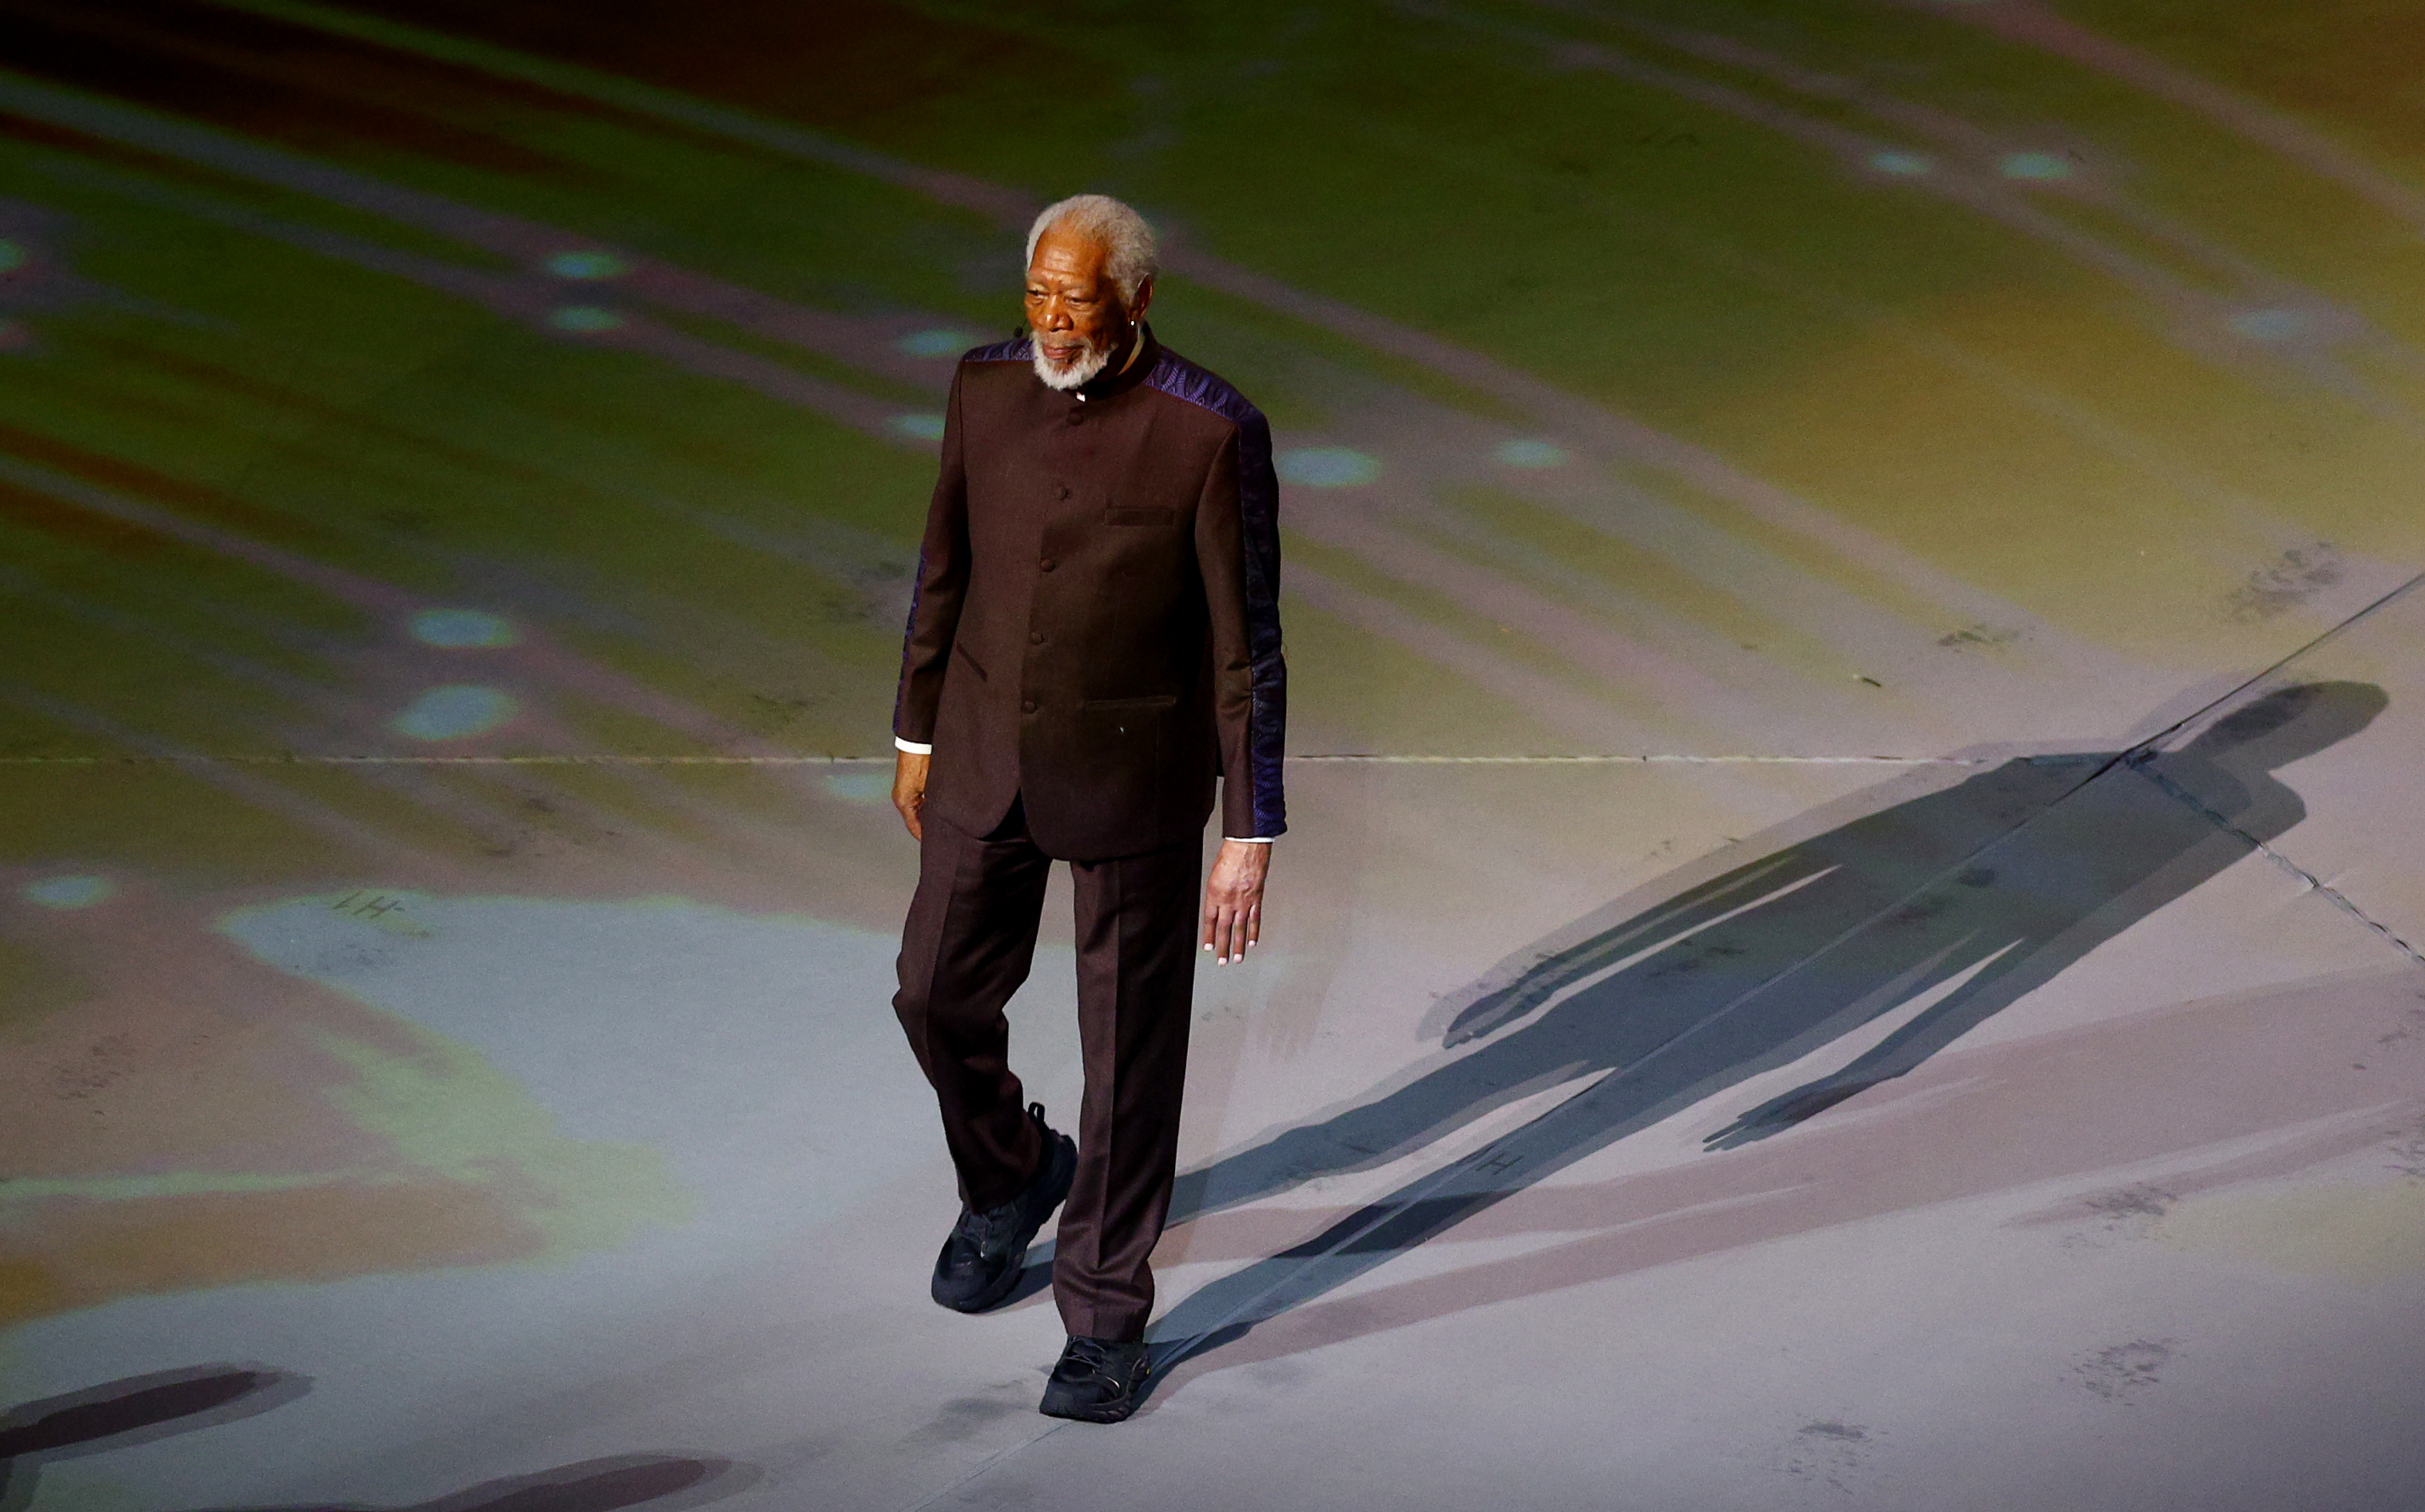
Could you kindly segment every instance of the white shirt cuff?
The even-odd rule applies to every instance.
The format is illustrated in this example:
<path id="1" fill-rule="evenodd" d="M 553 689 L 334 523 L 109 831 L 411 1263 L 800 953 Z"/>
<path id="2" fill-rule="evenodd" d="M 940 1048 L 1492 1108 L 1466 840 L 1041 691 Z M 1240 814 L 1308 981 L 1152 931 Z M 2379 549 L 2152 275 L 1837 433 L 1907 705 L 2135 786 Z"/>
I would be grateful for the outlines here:
<path id="1" fill-rule="evenodd" d="M 1225 840 L 1233 840 L 1239 843 L 1262 844 L 1270 844 L 1274 842 L 1275 837 L 1269 836 L 1259 836 L 1245 837 L 1225 836 Z"/>

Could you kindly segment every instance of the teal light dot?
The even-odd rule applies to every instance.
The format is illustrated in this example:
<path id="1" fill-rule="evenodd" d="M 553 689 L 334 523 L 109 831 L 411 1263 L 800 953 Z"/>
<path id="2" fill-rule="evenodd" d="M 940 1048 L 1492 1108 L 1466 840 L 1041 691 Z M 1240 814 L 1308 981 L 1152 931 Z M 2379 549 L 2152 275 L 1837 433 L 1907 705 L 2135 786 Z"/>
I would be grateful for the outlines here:
<path id="1" fill-rule="evenodd" d="M 964 333 L 951 328 L 934 328 L 910 333 L 900 338 L 896 344 L 900 350 L 911 356 L 923 358 L 939 358 L 956 356 L 975 343 Z"/>
<path id="2" fill-rule="evenodd" d="M 442 608 L 424 611 L 413 618 L 410 630 L 415 639 L 431 645 L 448 648 L 496 647 L 517 644 L 520 634 L 509 622 L 494 614 L 470 609 Z"/>
<path id="3" fill-rule="evenodd" d="M 561 253 L 550 258 L 546 264 L 547 271 L 562 278 L 586 280 L 611 279 L 628 272 L 631 264 L 614 254 L 596 250 L 577 250 Z"/>
<path id="4" fill-rule="evenodd" d="M 12 241 L 0 239 L 0 274 L 12 272 L 21 267 L 28 261 L 28 254 L 25 248 Z"/>
<path id="5" fill-rule="evenodd" d="M 889 770 L 873 769 L 862 771 L 843 771 L 827 775 L 823 780 L 823 787 L 833 797 L 854 804 L 874 804 L 887 801 L 891 797 L 892 775 Z"/>
<path id="6" fill-rule="evenodd" d="M 472 685 L 447 685 L 429 690 L 392 722 L 394 729 L 413 739 L 433 741 L 461 739 L 491 731 L 510 720 L 519 709 L 513 698 L 498 690 Z"/>
<path id="7" fill-rule="evenodd" d="M 1380 473 L 1379 460 L 1359 452 L 1343 448 L 1305 448 L 1281 454 L 1277 460 L 1277 472 L 1283 480 L 1299 485 L 1316 487 L 1346 487 L 1372 484 Z"/>
<path id="8" fill-rule="evenodd" d="M 1868 161 L 1872 169 L 1894 176 L 1918 176 L 1929 173 L 1935 167 L 1934 160 L 1926 154 L 1902 150 L 1885 150 L 1872 154 Z"/>
<path id="9" fill-rule="evenodd" d="M 615 329 L 625 324 L 623 317 L 615 311 L 599 306 L 566 306 L 551 311 L 547 322 L 557 329 L 579 333 L 596 333 Z"/>
<path id="10" fill-rule="evenodd" d="M 1507 466 L 1530 469 L 1543 469 L 1563 466 L 1568 459 L 1568 454 L 1562 448 L 1550 442 L 1535 438 L 1514 438 L 1500 442 L 1493 451 L 1497 460 Z"/>
<path id="11" fill-rule="evenodd" d="M 26 885 L 22 894 L 31 901 L 42 907 L 64 910 L 89 907 L 105 900 L 115 892 L 114 884 L 101 877 L 87 875 L 70 875 L 44 879 Z"/>
<path id="12" fill-rule="evenodd" d="M 2037 181 L 2052 181 L 2069 177 L 2074 171 L 2073 166 L 2060 155 L 2042 151 L 2022 151 L 2009 154 L 1999 161 L 1999 170 L 2009 178 Z"/>
<path id="13" fill-rule="evenodd" d="M 2283 309 L 2260 309 L 2243 311 L 2231 317 L 2229 325 L 2237 333 L 2253 340 L 2263 342 L 2277 342 L 2289 340 L 2305 333 L 2310 326 L 2308 317 L 2299 310 Z"/>
<path id="14" fill-rule="evenodd" d="M 945 419 L 942 415 L 928 413 L 913 413 L 891 416 L 889 422 L 891 428 L 902 435 L 923 440 L 940 440 L 945 431 Z"/>

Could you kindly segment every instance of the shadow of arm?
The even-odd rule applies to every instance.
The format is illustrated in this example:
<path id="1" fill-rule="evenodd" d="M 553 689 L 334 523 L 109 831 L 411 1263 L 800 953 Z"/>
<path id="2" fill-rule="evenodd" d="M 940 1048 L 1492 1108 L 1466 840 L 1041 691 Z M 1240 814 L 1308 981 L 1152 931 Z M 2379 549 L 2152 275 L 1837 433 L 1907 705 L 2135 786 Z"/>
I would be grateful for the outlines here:
<path id="1" fill-rule="evenodd" d="M 2023 942 L 2015 940 L 1975 964 L 1951 975 L 1962 980 L 1939 1001 L 1931 1005 L 1839 1071 L 1786 1091 L 1740 1115 L 1732 1123 L 1704 1138 L 1705 1150 L 1735 1149 L 1784 1131 L 1882 1082 L 1904 1074 L 2046 979 L 2048 973 L 2025 974 L 2018 969 L 2027 957 L 2015 954 Z"/>
<path id="2" fill-rule="evenodd" d="M 1687 891 L 1570 946 L 1502 963 L 1476 986 L 1480 995 L 1456 1013 L 1444 1033 L 1443 1046 L 1451 1049 L 1505 1027 L 1568 989 L 1640 955 L 1664 947 L 1782 892 L 1823 875 L 1788 851 L 1741 868 Z"/>

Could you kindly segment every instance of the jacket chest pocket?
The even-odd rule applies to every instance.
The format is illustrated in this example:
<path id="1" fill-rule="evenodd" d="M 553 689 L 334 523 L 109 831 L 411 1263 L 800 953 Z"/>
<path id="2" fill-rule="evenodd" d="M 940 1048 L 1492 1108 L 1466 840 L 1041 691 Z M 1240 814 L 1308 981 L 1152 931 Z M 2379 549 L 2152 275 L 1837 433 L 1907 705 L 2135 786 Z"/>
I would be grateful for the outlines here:
<path id="1" fill-rule="evenodd" d="M 1173 693 L 1121 698 L 1083 700 L 1080 707 L 1084 709 L 1116 713 L 1132 711 L 1142 712 L 1174 708 L 1178 701 L 1178 695 Z"/>

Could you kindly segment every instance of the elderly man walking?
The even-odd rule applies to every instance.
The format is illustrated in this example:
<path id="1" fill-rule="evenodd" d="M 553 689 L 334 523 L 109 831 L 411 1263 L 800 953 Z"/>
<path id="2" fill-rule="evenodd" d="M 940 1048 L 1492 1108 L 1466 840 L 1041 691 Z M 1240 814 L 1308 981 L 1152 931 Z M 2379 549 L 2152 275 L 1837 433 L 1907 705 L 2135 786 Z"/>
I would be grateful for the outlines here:
<path id="1" fill-rule="evenodd" d="M 1083 194 L 1045 209 L 1029 233 L 1025 334 L 965 355 L 955 377 L 908 624 L 895 714 L 895 804 L 921 847 L 920 878 L 904 930 L 895 1010 L 937 1096 L 964 1207 L 937 1261 L 931 1293 L 940 1305 L 973 1313 L 1000 1305 L 1015 1288 L 1028 1245 L 1055 1206 L 1062 1206 L 1052 1284 L 1069 1338 L 1039 1404 L 1047 1415 L 1106 1423 L 1129 1416 L 1148 1370 L 1143 1333 L 1155 1297 L 1148 1263 L 1171 1198 L 1196 945 L 1227 965 L 1256 945 L 1271 841 L 1285 829 L 1280 778 L 1286 685 L 1276 601 L 1279 565 L 1268 424 L 1233 387 L 1159 344 L 1143 318 L 1153 294 L 1155 242 L 1143 218 L 1117 199 Z M 1072 869 L 1084 1088 L 1075 1141 L 1049 1126 L 1008 1066 L 1004 1004 L 1028 975 L 1049 867 L 1057 858 Z M 1225 839 L 1196 905 L 1217 777 Z"/>

